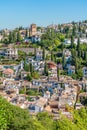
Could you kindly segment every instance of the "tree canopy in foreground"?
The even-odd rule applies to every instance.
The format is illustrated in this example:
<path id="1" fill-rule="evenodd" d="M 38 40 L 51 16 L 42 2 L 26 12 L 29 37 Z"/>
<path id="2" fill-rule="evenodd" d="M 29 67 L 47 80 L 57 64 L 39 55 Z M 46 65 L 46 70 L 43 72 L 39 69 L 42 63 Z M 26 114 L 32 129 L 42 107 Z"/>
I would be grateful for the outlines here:
<path id="1" fill-rule="evenodd" d="M 30 116 L 28 111 L 27 110 L 23 110 L 18 107 L 14 106 L 10 104 L 4 99 L 1 96 L 0 98 L 0 130 L 87 130 L 87 109 L 83 108 L 79 110 L 74 110 L 73 115 L 73 120 L 70 120 L 64 117 L 59 120 L 55 121 L 51 118 L 53 117 L 51 116 L 47 113 L 46 112 L 40 113 L 35 117 L 34 118 Z"/>

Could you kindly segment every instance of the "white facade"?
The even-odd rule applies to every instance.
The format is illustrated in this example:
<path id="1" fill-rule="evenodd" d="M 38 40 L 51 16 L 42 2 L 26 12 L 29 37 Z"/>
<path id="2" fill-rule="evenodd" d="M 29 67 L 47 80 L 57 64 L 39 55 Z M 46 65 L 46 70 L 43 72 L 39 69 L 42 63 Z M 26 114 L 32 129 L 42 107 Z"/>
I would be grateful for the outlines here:
<path id="1" fill-rule="evenodd" d="M 68 70 L 68 74 L 70 74 L 70 75 L 74 73 L 75 73 L 75 66 L 69 66 Z"/>
<path id="2" fill-rule="evenodd" d="M 2 37 L 4 36 L 0 35 L 0 41 L 4 38 Z"/>
<path id="3" fill-rule="evenodd" d="M 83 70 L 83 77 L 87 78 L 87 67 L 84 67 Z"/>
<path id="4" fill-rule="evenodd" d="M 38 60 L 42 60 L 43 58 L 43 51 L 41 49 L 37 49 L 36 52 L 36 58 L 37 62 Z"/>
<path id="5" fill-rule="evenodd" d="M 71 59 L 71 51 L 67 50 L 69 49 L 64 49 L 63 52 L 64 57 L 65 55 L 66 62 L 70 61 Z"/>
<path id="6" fill-rule="evenodd" d="M 81 44 L 86 43 L 87 43 L 87 38 L 80 38 L 80 42 Z M 71 44 L 71 40 L 69 39 L 65 39 L 64 44 L 69 45 Z M 78 40 L 76 37 L 74 40 L 74 44 L 78 45 L 77 44 Z"/>
<path id="7" fill-rule="evenodd" d="M 15 49 L 9 48 L 11 49 L 7 49 L 5 55 L 9 57 L 18 57 L 18 51 L 19 50 Z"/>

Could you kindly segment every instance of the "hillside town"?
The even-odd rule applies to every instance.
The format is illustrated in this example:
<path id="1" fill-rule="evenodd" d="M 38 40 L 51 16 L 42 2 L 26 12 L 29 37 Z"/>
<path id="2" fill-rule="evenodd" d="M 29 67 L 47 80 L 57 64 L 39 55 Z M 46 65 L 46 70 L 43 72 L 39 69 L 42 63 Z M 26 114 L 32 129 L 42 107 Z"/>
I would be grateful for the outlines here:
<path id="1" fill-rule="evenodd" d="M 19 107 L 23 109 L 28 109 L 31 115 L 35 115 L 39 112 L 46 111 L 54 115 L 54 119 L 59 119 L 60 115 L 60 112 L 69 118 L 73 117 L 69 110 L 68 112 L 68 107 L 75 109 L 79 109 L 87 106 L 87 20 L 82 22 L 75 22 L 58 25 L 50 25 L 46 27 L 39 27 L 35 24 L 31 24 L 30 28 L 25 28 L 21 27 L 11 30 L 6 29 L 0 31 L 0 95 L 6 99 L 10 103 Z"/>
<path id="2" fill-rule="evenodd" d="M 87 130 L 87 0 L 0 0 L 0 130 Z"/>

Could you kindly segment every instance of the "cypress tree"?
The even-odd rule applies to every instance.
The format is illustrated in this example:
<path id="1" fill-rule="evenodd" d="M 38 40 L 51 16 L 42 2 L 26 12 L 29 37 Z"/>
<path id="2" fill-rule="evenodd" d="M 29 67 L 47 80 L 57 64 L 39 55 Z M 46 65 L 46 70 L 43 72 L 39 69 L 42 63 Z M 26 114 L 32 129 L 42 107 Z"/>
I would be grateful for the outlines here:
<path id="1" fill-rule="evenodd" d="M 79 53 L 80 49 L 80 38 L 78 38 L 77 45 L 77 50 Z"/>
<path id="2" fill-rule="evenodd" d="M 17 33 L 17 42 L 20 42 L 21 40 L 21 36 L 19 30 Z"/>
<path id="3" fill-rule="evenodd" d="M 78 50 L 78 56 L 80 59 L 81 55 L 81 50 Z"/>
<path id="4" fill-rule="evenodd" d="M 45 48 L 43 48 L 43 60 L 45 60 Z"/>
<path id="5" fill-rule="evenodd" d="M 32 65 L 31 62 L 29 66 L 31 74 L 31 76 L 34 70 Z"/>
<path id="6" fill-rule="evenodd" d="M 59 82 L 60 73 L 59 66 L 60 65 L 57 65 L 57 76 Z"/>
<path id="7" fill-rule="evenodd" d="M 84 55 L 84 60 L 87 61 L 87 52 L 85 50 Z"/>
<path id="8" fill-rule="evenodd" d="M 76 29 L 75 24 L 72 31 L 72 35 L 75 36 L 76 34 Z"/>
<path id="9" fill-rule="evenodd" d="M 13 41 L 14 42 L 16 42 L 16 32 L 14 32 L 12 33 Z"/>
<path id="10" fill-rule="evenodd" d="M 74 48 L 74 38 L 75 37 L 71 36 L 71 48 Z"/>
<path id="11" fill-rule="evenodd" d="M 84 51 L 81 51 L 81 58 L 84 59 Z"/>
<path id="12" fill-rule="evenodd" d="M 47 77 L 48 75 L 48 67 L 46 61 L 45 64 L 44 69 L 44 73 Z"/>
<path id="13" fill-rule="evenodd" d="M 63 69 L 65 67 L 66 63 L 65 56 L 63 56 L 62 59 L 62 63 Z"/>
<path id="14" fill-rule="evenodd" d="M 12 41 L 12 32 L 10 30 L 9 37 L 9 43 L 13 42 Z"/>
<path id="15" fill-rule="evenodd" d="M 34 48 L 34 59 L 36 59 L 36 52 L 37 52 L 36 48 Z"/>
<path id="16" fill-rule="evenodd" d="M 51 61 L 54 61 L 54 55 L 52 51 L 51 52 Z"/>
<path id="17" fill-rule="evenodd" d="M 78 65 L 77 58 L 75 58 L 75 70 L 76 74 L 78 70 Z"/>
<path id="18" fill-rule="evenodd" d="M 26 32 L 25 37 L 28 37 L 28 30 L 26 28 Z"/>

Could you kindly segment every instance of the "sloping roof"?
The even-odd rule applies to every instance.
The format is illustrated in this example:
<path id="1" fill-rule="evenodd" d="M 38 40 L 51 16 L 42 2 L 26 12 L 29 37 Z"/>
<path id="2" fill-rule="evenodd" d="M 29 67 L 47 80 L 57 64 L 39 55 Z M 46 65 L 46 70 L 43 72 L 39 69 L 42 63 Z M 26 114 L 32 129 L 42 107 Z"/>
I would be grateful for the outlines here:
<path id="1" fill-rule="evenodd" d="M 40 97 L 40 98 L 35 104 L 35 105 L 40 106 L 40 107 L 45 105 L 47 103 L 47 99 L 46 99 L 42 97 Z"/>
<path id="2" fill-rule="evenodd" d="M 57 66 L 54 62 L 50 61 L 48 61 L 47 64 L 50 65 Z"/>
<path id="3" fill-rule="evenodd" d="M 3 72 L 3 74 L 8 74 L 6 75 L 10 74 L 13 74 L 14 72 L 12 69 L 8 68 L 9 69 L 5 69 Z"/>
<path id="4" fill-rule="evenodd" d="M 82 92 L 84 93 L 80 93 L 79 96 L 82 97 L 80 96 L 84 97 L 87 97 L 87 92 Z"/>
<path id="5" fill-rule="evenodd" d="M 87 67 L 83 67 L 83 70 L 87 70 Z"/>
<path id="6" fill-rule="evenodd" d="M 75 70 L 75 66 L 69 66 L 69 68 L 67 69 L 74 70 Z"/>

